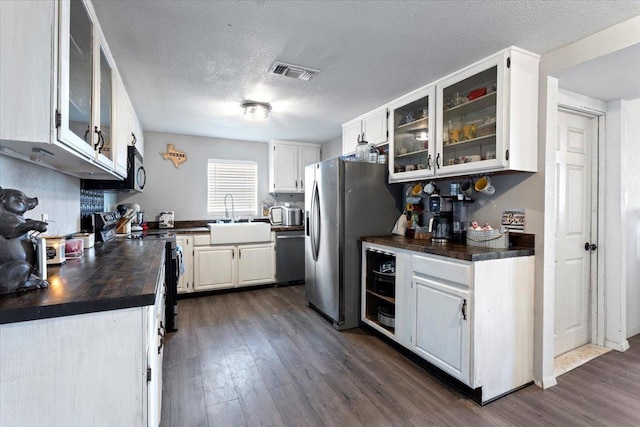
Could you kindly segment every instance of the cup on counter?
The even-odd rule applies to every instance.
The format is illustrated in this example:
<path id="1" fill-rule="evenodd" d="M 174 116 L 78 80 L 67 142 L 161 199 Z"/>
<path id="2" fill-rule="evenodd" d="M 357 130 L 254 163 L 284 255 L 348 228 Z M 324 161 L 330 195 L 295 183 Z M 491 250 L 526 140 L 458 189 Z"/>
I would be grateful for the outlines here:
<path id="1" fill-rule="evenodd" d="M 476 181 L 475 186 L 475 190 L 482 193 L 489 195 L 491 195 L 495 193 L 495 188 L 492 184 L 489 177 L 487 176 L 483 176 Z"/>

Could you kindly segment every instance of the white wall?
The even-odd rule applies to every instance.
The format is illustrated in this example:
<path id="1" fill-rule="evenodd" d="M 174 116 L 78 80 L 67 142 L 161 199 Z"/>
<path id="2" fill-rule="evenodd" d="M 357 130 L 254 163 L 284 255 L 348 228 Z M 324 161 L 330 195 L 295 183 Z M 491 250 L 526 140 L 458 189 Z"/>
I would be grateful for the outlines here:
<path id="1" fill-rule="evenodd" d="M 324 160 L 339 157 L 342 155 L 342 135 L 330 141 L 326 142 L 322 144 L 322 160 Z"/>
<path id="2" fill-rule="evenodd" d="M 25 213 L 24 217 L 40 220 L 43 213 L 47 214 L 49 218 L 48 235 L 65 235 L 80 231 L 80 180 L 53 170 L 20 160 L 0 155 L 0 186 L 4 188 L 12 188 L 20 190 L 30 197 L 38 197 L 39 205 L 34 209 Z"/>
<path id="3" fill-rule="evenodd" d="M 159 211 L 175 211 L 175 221 L 215 219 L 207 213 L 207 163 L 209 158 L 241 160 L 255 160 L 258 166 L 258 207 L 263 199 L 268 198 L 268 147 L 266 143 L 180 135 L 148 132 L 144 132 L 145 151 L 144 164 L 147 176 L 147 182 L 143 193 L 126 194 L 118 195 L 118 203 L 138 203 L 145 212 L 146 221 L 158 221 Z M 176 169 L 172 162 L 163 159 L 160 153 L 165 151 L 169 143 L 174 144 L 175 149 L 186 153 L 188 159 Z"/>
<path id="4" fill-rule="evenodd" d="M 625 223 L 623 233 L 626 243 L 626 337 L 640 333 L 640 173 L 638 169 L 638 163 L 640 159 L 640 99 L 629 101 L 621 101 L 620 106 L 622 111 L 621 130 L 621 142 L 623 154 L 621 164 L 623 214 Z"/>

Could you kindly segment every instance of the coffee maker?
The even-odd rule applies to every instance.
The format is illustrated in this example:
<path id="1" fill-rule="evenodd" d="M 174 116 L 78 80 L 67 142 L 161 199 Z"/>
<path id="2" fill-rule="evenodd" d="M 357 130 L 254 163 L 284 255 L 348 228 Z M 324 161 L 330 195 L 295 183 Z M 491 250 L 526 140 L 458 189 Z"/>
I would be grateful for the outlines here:
<path id="1" fill-rule="evenodd" d="M 429 198 L 429 212 L 433 215 L 429 223 L 429 230 L 432 234 L 432 242 L 437 243 L 447 243 L 452 237 L 452 221 L 453 217 L 452 202 L 454 198 L 450 196 L 432 195 Z"/>
<path id="2" fill-rule="evenodd" d="M 470 227 L 474 211 L 473 208 L 473 200 L 463 199 L 465 200 L 454 200 L 452 203 L 453 207 L 452 220 L 453 224 L 452 229 L 452 242 L 466 244 L 466 230 Z"/>

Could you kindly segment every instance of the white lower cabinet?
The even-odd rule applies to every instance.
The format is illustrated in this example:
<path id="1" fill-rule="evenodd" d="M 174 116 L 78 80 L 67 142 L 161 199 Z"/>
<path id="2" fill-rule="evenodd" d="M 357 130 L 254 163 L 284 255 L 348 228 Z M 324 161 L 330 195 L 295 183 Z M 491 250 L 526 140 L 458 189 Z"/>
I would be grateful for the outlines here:
<path id="1" fill-rule="evenodd" d="M 194 237 L 190 235 L 176 235 L 176 244 L 182 248 L 182 263 L 184 272 L 179 275 L 177 287 L 177 291 L 179 294 L 184 293 L 193 292 L 193 286 L 194 282 L 193 277 L 193 261 Z"/>
<path id="2" fill-rule="evenodd" d="M 434 281 L 415 277 L 412 283 L 412 287 L 415 291 L 416 317 L 414 339 L 412 350 L 430 362 L 438 366 L 456 378 L 468 384 L 472 382 L 469 376 L 469 362 L 470 330 L 469 325 L 472 321 L 469 314 L 470 306 L 470 292 L 461 290 Z"/>
<path id="3" fill-rule="evenodd" d="M 194 248 L 194 291 L 202 291 L 255 285 L 275 282 L 275 252 L 273 242 L 259 244 L 224 246 L 200 246 Z"/>
<path id="4" fill-rule="evenodd" d="M 142 426 L 157 427 L 160 422 L 162 387 L 162 368 L 164 337 L 164 303 L 165 299 L 164 268 L 162 266 L 156 287 L 156 297 L 154 305 L 73 315 L 0 325 L 0 426 Z"/>
<path id="5" fill-rule="evenodd" d="M 482 403 L 487 402 L 533 381 L 533 322 L 534 256 L 517 257 L 470 262 L 364 242 L 362 248 L 362 321 L 473 389 L 481 388 Z M 382 296 L 377 288 L 376 272 L 386 260 L 375 253 L 392 254 L 395 258 L 395 286 L 393 290 L 384 290 Z M 392 304 L 395 314 L 395 326 L 391 328 L 383 326 L 376 317 L 376 309 Z"/>

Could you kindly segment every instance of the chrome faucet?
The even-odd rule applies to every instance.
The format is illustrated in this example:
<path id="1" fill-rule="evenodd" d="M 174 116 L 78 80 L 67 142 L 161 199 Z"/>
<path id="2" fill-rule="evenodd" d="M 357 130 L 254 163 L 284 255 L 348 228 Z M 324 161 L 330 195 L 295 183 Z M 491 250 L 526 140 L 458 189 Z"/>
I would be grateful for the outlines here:
<path id="1" fill-rule="evenodd" d="M 227 206 L 227 197 L 230 197 L 231 199 L 232 208 L 231 217 L 231 221 L 232 223 L 235 222 L 234 217 L 235 217 L 234 208 L 234 204 L 233 197 L 231 194 L 227 193 L 224 198 L 225 212 L 225 219 L 229 217 L 229 214 Z"/>

